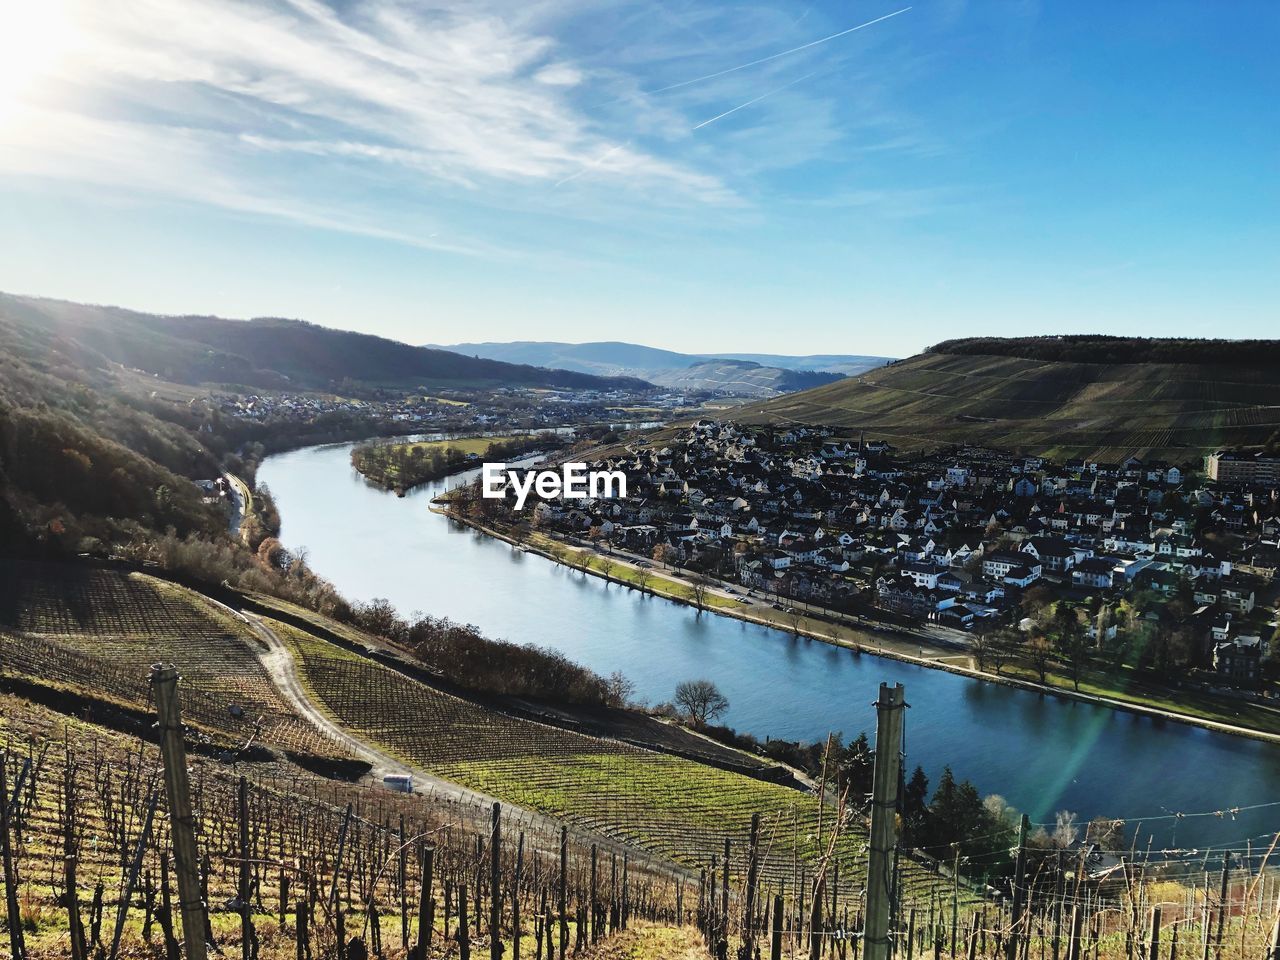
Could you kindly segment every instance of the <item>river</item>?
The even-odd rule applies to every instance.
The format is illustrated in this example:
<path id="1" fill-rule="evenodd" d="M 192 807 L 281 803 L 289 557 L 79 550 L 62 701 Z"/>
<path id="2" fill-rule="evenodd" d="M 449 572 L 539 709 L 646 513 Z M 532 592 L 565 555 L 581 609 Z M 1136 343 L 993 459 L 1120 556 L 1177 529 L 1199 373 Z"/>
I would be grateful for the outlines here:
<path id="1" fill-rule="evenodd" d="M 1141 821 L 1158 846 L 1188 848 L 1232 844 L 1280 830 L 1280 806 L 1219 816 L 1173 817 L 1280 801 L 1280 746 L 983 682 L 828 645 L 656 599 L 589 577 L 470 530 L 428 511 L 429 500 L 475 471 L 411 491 L 404 499 L 371 486 L 349 466 L 350 444 L 300 449 L 268 458 L 259 468 L 258 481 L 270 487 L 283 519 L 281 538 L 290 549 L 306 548 L 310 565 L 353 600 L 389 599 L 405 614 L 418 610 L 474 624 L 490 636 L 554 648 L 603 674 L 621 669 L 636 685 L 639 696 L 653 703 L 669 699 L 681 679 L 713 678 L 731 702 L 725 723 L 757 735 L 813 742 L 836 730 L 851 738 L 864 729 L 872 736 L 878 683 L 902 682 L 909 702 L 905 740 L 908 768 L 920 763 L 934 783 L 945 763 L 984 793 L 998 793 L 1037 822 L 1052 822 L 1056 811 L 1073 810 L 1082 822 L 1098 814 Z"/>

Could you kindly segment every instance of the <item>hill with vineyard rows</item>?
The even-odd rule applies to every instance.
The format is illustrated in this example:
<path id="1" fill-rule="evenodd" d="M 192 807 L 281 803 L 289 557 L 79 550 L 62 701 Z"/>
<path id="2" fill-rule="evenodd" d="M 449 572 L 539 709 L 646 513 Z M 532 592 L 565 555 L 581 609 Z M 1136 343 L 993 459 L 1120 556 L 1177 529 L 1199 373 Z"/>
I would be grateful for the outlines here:
<path id="1" fill-rule="evenodd" d="M 0 687 L 80 716 L 91 715 L 120 731 L 147 736 L 151 693 L 147 680 L 151 662 L 173 662 L 183 677 L 183 710 L 203 754 L 226 762 L 247 761 L 268 767 L 282 763 L 328 773 L 343 782 L 380 769 L 379 757 L 454 796 L 493 798 L 591 838 L 671 866 L 695 870 L 721 852 L 727 837 L 738 850 L 747 844 L 753 814 L 760 815 L 765 848 L 760 867 L 761 881 L 781 885 L 819 861 L 820 803 L 815 794 L 683 757 L 505 712 L 427 682 L 374 637 L 281 601 L 258 597 L 247 603 L 261 615 L 248 615 L 167 580 L 133 570 L 3 560 L 0 564 Z M 866 867 L 866 829 L 854 817 L 834 850 L 842 896 L 859 897 Z M 903 858 L 903 880 L 918 897 L 946 884 L 928 865 Z M 302 709 L 281 685 L 279 653 L 300 682 L 311 709 Z"/>
<path id="2" fill-rule="evenodd" d="M 1262 445 L 1280 436 L 1280 341 L 1206 341 L 1097 337 L 950 340 L 918 355 L 839 382 L 743 408 L 737 416 L 747 422 L 829 425 L 867 433 L 906 449 L 969 443 L 1058 458 L 1086 457 L 1116 461 L 1130 454 L 1193 462 L 1217 447 Z"/>

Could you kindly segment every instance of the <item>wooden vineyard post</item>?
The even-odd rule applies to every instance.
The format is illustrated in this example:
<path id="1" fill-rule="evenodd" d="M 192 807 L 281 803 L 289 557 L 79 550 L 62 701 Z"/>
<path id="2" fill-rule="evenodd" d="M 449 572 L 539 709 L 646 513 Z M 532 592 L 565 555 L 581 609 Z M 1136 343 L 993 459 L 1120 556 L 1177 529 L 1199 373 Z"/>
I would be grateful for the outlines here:
<path id="1" fill-rule="evenodd" d="M 238 791 L 239 839 L 239 866 L 237 896 L 241 919 L 242 960 L 252 960 L 256 953 L 255 947 L 256 935 L 253 924 L 251 900 L 251 864 L 250 835 L 248 805 L 248 780 L 243 776 L 239 778 Z"/>
<path id="2" fill-rule="evenodd" d="M 512 929 L 513 943 L 512 960 L 520 960 L 521 944 L 521 938 L 520 891 L 523 878 L 525 837 L 522 831 L 518 840 L 515 873 L 513 882 L 512 907 Z"/>
<path id="3" fill-rule="evenodd" d="M 596 843 L 592 843 L 590 850 L 590 876 L 589 912 L 591 933 L 590 940 L 592 945 L 598 944 L 600 938 L 599 921 L 598 872 L 598 848 Z"/>
<path id="4" fill-rule="evenodd" d="M 758 882 L 758 863 L 760 816 L 759 812 L 754 812 L 752 816 L 749 836 L 748 849 L 747 887 L 745 893 L 745 899 L 742 940 L 749 957 L 754 955 L 756 898 L 756 889 Z"/>
<path id="5" fill-rule="evenodd" d="M 781 960 L 782 956 L 783 921 L 783 898 L 780 894 L 775 896 L 773 902 L 770 947 L 770 960 Z"/>
<path id="6" fill-rule="evenodd" d="M 625 931 L 628 927 L 631 909 L 629 879 L 629 854 L 624 851 L 623 860 L 622 885 L 621 929 Z"/>
<path id="7" fill-rule="evenodd" d="M 295 907 L 296 960 L 311 960 L 310 935 L 308 924 L 308 910 L 306 901 L 298 900 Z"/>
<path id="8" fill-rule="evenodd" d="M 617 883 L 617 856 L 616 851 L 611 853 L 611 865 L 609 917 L 609 935 L 616 933 L 618 928 L 618 906 Z"/>
<path id="9" fill-rule="evenodd" d="M 892 864 L 898 841 L 896 820 L 902 753 L 902 738 L 905 716 L 905 691 L 901 683 L 891 687 L 882 682 L 877 703 L 877 733 L 874 765 L 866 899 L 865 943 L 864 960 L 888 960 L 891 952 L 891 912 L 895 895 L 892 885 Z M 815 938 L 818 909 L 815 896 Z"/>
<path id="10" fill-rule="evenodd" d="M 1160 960 L 1161 906 L 1155 905 L 1152 909 L 1150 925 L 1150 933 L 1148 947 L 1148 960 Z"/>
<path id="11" fill-rule="evenodd" d="M 18 899 L 18 882 L 12 846 L 7 772 L 8 752 L 0 753 L 0 857 L 3 861 L 3 877 L 6 893 L 6 912 L 12 960 L 25 960 L 26 952 Z"/>
<path id="12" fill-rule="evenodd" d="M 1221 951 L 1225 919 L 1227 911 L 1227 900 L 1229 884 L 1231 855 L 1228 851 L 1224 856 L 1220 885 L 1219 908 L 1214 937 L 1214 946 L 1215 956 L 1221 957 Z"/>
<path id="13" fill-rule="evenodd" d="M 503 899 L 500 892 L 501 876 L 501 804 L 495 801 L 492 808 L 492 818 L 490 848 L 490 950 L 491 960 L 502 960 L 503 946 L 501 938 L 501 920 Z"/>
<path id="14" fill-rule="evenodd" d="M 1072 908 L 1069 933 L 1067 960 L 1081 960 L 1081 940 L 1083 913 L 1079 904 L 1075 904 Z"/>
<path id="15" fill-rule="evenodd" d="M 622 929 L 627 929 L 627 923 L 631 923 L 631 854 L 622 854 Z"/>
<path id="16" fill-rule="evenodd" d="M 724 867 L 721 880 L 721 905 L 720 909 L 721 927 L 721 935 L 723 939 L 728 940 L 730 922 L 729 899 L 730 865 L 731 859 L 731 842 L 729 837 L 725 837 L 723 849 L 724 855 Z M 624 882 L 626 875 L 624 869 Z"/>
<path id="17" fill-rule="evenodd" d="M 568 940 L 567 909 L 567 864 L 568 850 L 567 827 L 562 826 L 560 835 L 559 858 L 559 878 L 557 899 L 559 940 L 559 960 L 565 960 Z"/>
<path id="18" fill-rule="evenodd" d="M 1029 828 L 1029 817 L 1024 814 L 1020 821 L 1018 843 L 1013 881 L 1013 895 L 1009 934 L 1005 944 L 1006 960 L 1017 960 L 1021 933 L 1020 924 L 1025 891 L 1024 892 L 1026 864 L 1026 841 Z"/>
<path id="19" fill-rule="evenodd" d="M 470 944 L 467 911 L 468 913 L 467 891 L 466 884 L 461 884 L 458 889 L 458 919 L 457 936 L 460 960 L 470 960 Z"/>
<path id="20" fill-rule="evenodd" d="M 434 920 L 434 898 L 432 888 L 433 881 L 434 847 L 425 846 L 419 851 L 422 871 L 419 910 L 419 923 L 417 937 L 417 955 L 425 960 L 431 942 Z"/>
<path id="21" fill-rule="evenodd" d="M 406 841 L 405 822 L 404 814 L 400 813 L 399 821 L 398 878 L 401 933 L 401 946 L 404 951 L 408 952 L 410 948 L 410 916 L 408 902 L 407 876 L 408 872 L 408 845 Z"/>
<path id="22" fill-rule="evenodd" d="M 196 844 L 194 818 L 191 809 L 189 779 L 177 691 L 178 675 L 174 666 L 157 664 L 152 667 L 151 679 L 155 693 L 175 868 L 179 893 L 179 909 L 182 917 L 184 945 L 187 960 L 207 960 L 205 904 L 202 899 L 199 859 Z"/>

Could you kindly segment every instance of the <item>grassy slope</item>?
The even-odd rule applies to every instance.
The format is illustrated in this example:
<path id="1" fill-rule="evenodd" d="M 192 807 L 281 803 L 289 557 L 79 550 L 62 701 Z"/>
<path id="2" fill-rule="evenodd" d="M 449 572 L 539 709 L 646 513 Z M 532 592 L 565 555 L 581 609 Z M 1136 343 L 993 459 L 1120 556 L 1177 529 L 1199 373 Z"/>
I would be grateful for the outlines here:
<path id="1" fill-rule="evenodd" d="M 1090 456 L 1114 460 L 1134 452 L 1177 460 L 1192 459 L 1218 446 L 1261 443 L 1280 426 L 1280 370 L 1192 364 L 1106 364 L 1047 362 L 1012 357 L 929 353 L 820 388 L 743 408 L 737 418 L 750 422 L 826 424 L 857 429 L 905 448 L 967 442 L 1060 457 Z"/>
<path id="2" fill-rule="evenodd" d="M 737 844 L 745 843 L 752 812 L 760 812 L 770 854 L 762 875 L 772 883 L 789 879 L 793 853 L 804 863 L 815 854 L 817 799 L 801 792 L 682 759 L 493 712 L 428 687 L 379 664 L 357 658 L 303 632 L 274 625 L 293 647 L 310 692 L 345 726 L 410 763 L 453 782 L 611 836 L 688 866 L 704 865 L 730 835 Z M 865 869 L 865 830 L 855 822 L 840 848 L 843 875 L 856 886 Z M 938 881 L 908 862 L 903 868 L 914 893 L 921 895 Z"/>

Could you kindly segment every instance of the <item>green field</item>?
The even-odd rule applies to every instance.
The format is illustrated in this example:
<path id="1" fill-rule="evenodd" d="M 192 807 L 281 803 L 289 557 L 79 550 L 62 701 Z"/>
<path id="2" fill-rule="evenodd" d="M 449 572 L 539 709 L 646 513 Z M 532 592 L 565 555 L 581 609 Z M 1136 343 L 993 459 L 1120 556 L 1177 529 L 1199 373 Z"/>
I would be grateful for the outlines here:
<path id="1" fill-rule="evenodd" d="M 969 443 L 1059 458 L 1086 457 L 1116 461 L 1130 454 L 1150 455 L 1178 461 L 1193 460 L 1217 447 L 1261 444 L 1280 428 L 1280 369 L 1203 364 L 1119 364 L 1038 361 L 1018 357 L 927 353 L 837 383 L 741 408 L 735 419 L 757 423 L 822 424 L 862 431 L 906 449 Z"/>
<path id="2" fill-rule="evenodd" d="M 495 442 L 508 441 L 513 439 L 522 438 L 527 434 L 522 436 L 486 437 L 476 437 L 449 439 L 411 443 L 397 444 L 392 445 L 407 450 L 417 450 L 429 455 L 434 450 L 442 451 L 449 449 L 457 450 L 464 454 L 474 454 L 482 456 L 490 449 Z"/>

